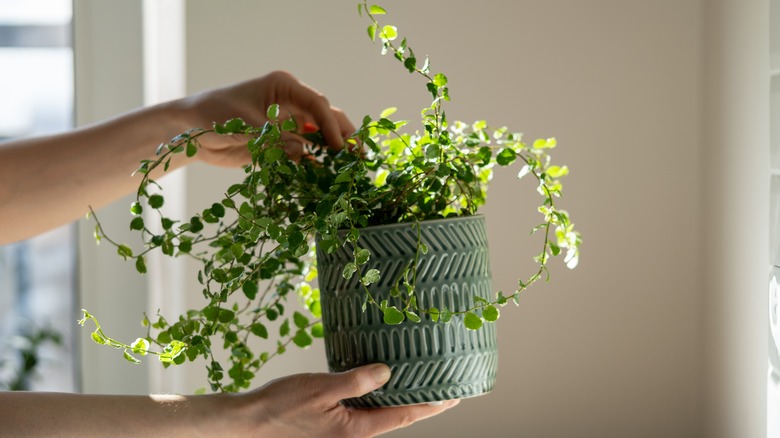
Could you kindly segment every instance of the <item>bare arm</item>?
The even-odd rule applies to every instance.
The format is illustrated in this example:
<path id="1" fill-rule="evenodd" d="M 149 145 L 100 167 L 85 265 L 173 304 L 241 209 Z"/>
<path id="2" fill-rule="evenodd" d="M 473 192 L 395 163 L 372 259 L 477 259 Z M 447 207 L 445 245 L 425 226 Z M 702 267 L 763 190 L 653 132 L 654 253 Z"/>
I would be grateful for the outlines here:
<path id="1" fill-rule="evenodd" d="M 191 128 L 210 128 L 215 121 L 221 123 L 231 118 L 241 117 L 251 123 L 260 124 L 265 122 L 265 108 L 274 103 L 280 104 L 282 115 L 293 114 L 300 123 L 309 122 L 320 126 L 330 145 L 338 148 L 354 128 L 341 111 L 332 107 L 323 96 L 285 72 L 274 72 L 261 78 L 132 112 L 98 124 L 57 135 L 0 143 L 0 244 L 21 240 L 84 216 L 90 205 L 99 208 L 134 190 L 139 180 L 129 177 L 138 167 L 141 160 L 153 158 L 157 145 Z M 249 161 L 244 138 L 207 136 L 201 142 L 204 149 L 198 156 L 202 161 L 221 166 L 239 166 Z M 185 165 L 191 160 L 180 154 L 170 165 L 175 168 Z M 294 156 L 297 152 L 294 146 L 288 152 Z"/>
<path id="2" fill-rule="evenodd" d="M 127 437 L 145 436 L 186 437 L 240 436 L 284 438 L 372 437 L 440 413 L 457 404 L 457 400 L 434 406 L 423 405 L 365 410 L 350 410 L 339 404 L 339 399 L 358 396 L 382 386 L 389 377 L 389 371 L 385 365 L 370 365 L 344 373 L 334 374 L 300 374 L 276 380 L 257 390 L 243 394 L 222 394 L 198 396 L 127 396 L 0 392 L 0 436 Z"/>

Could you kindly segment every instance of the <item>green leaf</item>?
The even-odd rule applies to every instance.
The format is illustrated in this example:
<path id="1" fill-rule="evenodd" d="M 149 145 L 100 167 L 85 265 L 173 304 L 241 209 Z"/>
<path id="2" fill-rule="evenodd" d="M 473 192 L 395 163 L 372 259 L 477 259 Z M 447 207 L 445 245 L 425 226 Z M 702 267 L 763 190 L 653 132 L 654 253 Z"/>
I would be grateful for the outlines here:
<path id="1" fill-rule="evenodd" d="M 204 226 L 200 218 L 196 216 L 195 216 L 190 219 L 190 231 L 194 233 L 198 233 L 198 232 L 203 230 Z"/>
<path id="2" fill-rule="evenodd" d="M 240 118 L 234 118 L 229 120 L 224 124 L 224 128 L 226 129 L 228 133 L 238 133 L 244 130 L 246 126 L 245 122 Z"/>
<path id="3" fill-rule="evenodd" d="M 376 40 L 376 36 L 377 26 L 376 24 L 370 24 L 367 30 L 368 34 L 372 41 L 374 41 Z"/>
<path id="4" fill-rule="evenodd" d="M 297 229 L 292 229 L 293 227 L 292 225 L 287 229 L 288 233 L 287 237 L 288 241 L 288 248 L 296 248 L 300 246 L 304 242 L 305 238 L 303 233 Z"/>
<path id="5" fill-rule="evenodd" d="M 195 142 L 191 141 L 188 141 L 186 147 L 186 156 L 188 157 L 192 157 L 196 155 L 197 153 L 198 148 Z"/>
<path id="6" fill-rule="evenodd" d="M 313 341 L 312 337 L 308 334 L 306 330 L 300 329 L 296 333 L 292 340 L 294 344 L 299 347 L 303 348 L 307 347 L 311 345 Z"/>
<path id="7" fill-rule="evenodd" d="M 343 278 L 347 279 L 347 280 L 351 278 L 357 270 L 357 267 L 355 263 L 349 263 L 345 265 L 345 266 L 342 273 Z"/>
<path id="8" fill-rule="evenodd" d="M 438 89 L 447 85 L 448 81 L 447 77 L 443 74 L 439 73 L 434 76 L 433 81 L 433 83 Z"/>
<path id="9" fill-rule="evenodd" d="M 491 305 L 486 307 L 483 310 L 482 315 L 485 320 L 486 321 L 490 322 L 494 322 L 499 318 L 500 314 L 499 309 L 494 306 Z"/>
<path id="10" fill-rule="evenodd" d="M 285 319 L 283 323 L 281 325 L 279 330 L 279 334 L 282 338 L 283 337 L 287 336 L 290 332 L 290 330 L 289 319 Z"/>
<path id="11" fill-rule="evenodd" d="M 433 160 L 439 158 L 440 153 L 441 149 L 439 144 L 437 143 L 432 143 L 428 145 L 427 145 L 425 149 L 425 157 L 428 159 Z"/>
<path id="12" fill-rule="evenodd" d="M 388 119 L 384 118 L 379 118 L 381 119 L 377 121 L 377 127 L 383 129 L 389 130 L 391 131 L 396 129 L 397 127 L 395 123 Z"/>
<path id="13" fill-rule="evenodd" d="M 133 230 L 143 230 L 144 228 L 144 220 L 143 218 L 139 216 L 132 219 L 130 223 L 130 229 Z"/>
<path id="14" fill-rule="evenodd" d="M 284 164 L 281 164 L 276 167 L 276 171 L 283 174 L 288 175 L 292 174 L 292 171 L 290 167 Z"/>
<path id="15" fill-rule="evenodd" d="M 139 215 L 142 213 L 143 209 L 140 203 L 138 202 L 133 202 L 131 205 L 130 210 L 131 214 L 135 215 Z"/>
<path id="16" fill-rule="evenodd" d="M 142 255 L 136 259 L 135 266 L 138 273 L 143 274 L 147 273 L 147 268 L 145 263 L 145 259 Z"/>
<path id="17" fill-rule="evenodd" d="M 516 153 L 510 148 L 503 148 L 496 157 L 496 161 L 498 165 L 504 166 L 508 165 L 515 161 L 516 157 Z"/>
<path id="18" fill-rule="evenodd" d="M 273 120 L 275 120 L 279 115 L 280 110 L 279 109 L 279 105 L 277 104 L 273 104 L 268 107 L 267 111 L 267 115 L 268 119 Z"/>
<path id="19" fill-rule="evenodd" d="M 141 356 L 146 356 L 148 352 L 150 345 L 146 339 L 142 338 L 137 338 L 136 341 L 131 344 L 131 348 L 133 353 L 143 355 Z"/>
<path id="20" fill-rule="evenodd" d="M 538 139 L 533 142 L 533 148 L 536 149 L 540 149 L 551 148 L 555 147 L 555 139 Z"/>
<path id="21" fill-rule="evenodd" d="M 335 178 L 334 183 L 335 184 L 347 183 L 351 182 L 353 177 L 353 173 L 348 170 L 341 173 Z"/>
<path id="22" fill-rule="evenodd" d="M 251 300 L 254 300 L 259 290 L 259 286 L 256 282 L 251 280 L 246 280 L 242 286 L 242 290 L 246 297 Z"/>
<path id="23" fill-rule="evenodd" d="M 363 265 L 368 262 L 370 258 L 370 254 L 371 254 L 369 250 L 361 248 L 357 251 L 356 256 L 356 261 L 358 265 Z"/>
<path id="24" fill-rule="evenodd" d="M 285 131 L 296 131 L 297 129 L 297 124 L 294 119 L 290 118 L 292 119 L 286 119 L 282 124 L 282 130 Z"/>
<path id="25" fill-rule="evenodd" d="M 232 199 L 228 198 L 226 198 L 221 201 L 222 205 L 226 207 L 227 208 L 235 209 L 235 203 Z"/>
<path id="26" fill-rule="evenodd" d="M 158 209 L 163 206 L 164 202 L 164 197 L 158 194 L 154 194 L 156 195 L 149 196 L 148 203 L 151 208 Z"/>
<path id="27" fill-rule="evenodd" d="M 169 218 L 165 217 L 162 217 L 161 220 L 161 224 L 164 230 L 170 230 L 172 227 L 174 223 L 174 221 Z"/>
<path id="28" fill-rule="evenodd" d="M 208 321 L 216 321 L 218 317 L 220 309 L 217 307 L 213 306 L 209 306 L 209 307 L 204 308 L 202 312 Z"/>
<path id="29" fill-rule="evenodd" d="M 383 40 L 391 41 L 396 39 L 398 35 L 396 27 L 391 25 L 385 25 L 382 29 L 380 36 Z"/>
<path id="30" fill-rule="evenodd" d="M 475 313 L 470 311 L 465 314 L 463 322 L 467 329 L 472 330 L 478 330 L 483 324 L 483 320 Z"/>
<path id="31" fill-rule="evenodd" d="M 380 15 L 386 14 L 387 13 L 385 9 L 377 5 L 371 5 L 369 10 L 371 14 Z"/>
<path id="32" fill-rule="evenodd" d="M 134 364 L 140 364 L 141 362 L 130 354 L 127 350 L 125 350 L 123 355 L 126 360 Z"/>
<path id="33" fill-rule="evenodd" d="M 221 218 L 225 216 L 225 207 L 220 203 L 213 203 L 210 209 L 211 213 L 217 218 Z"/>
<path id="34" fill-rule="evenodd" d="M 119 256 L 126 260 L 127 260 L 128 257 L 133 257 L 133 252 L 132 250 L 129 246 L 122 244 L 117 247 L 117 252 Z"/>
<path id="35" fill-rule="evenodd" d="M 408 310 L 404 312 L 407 319 L 415 323 L 417 323 L 421 322 L 421 318 L 414 312 L 410 310 Z"/>
<path id="36" fill-rule="evenodd" d="M 284 150 L 280 148 L 276 147 L 272 147 L 265 150 L 264 155 L 264 161 L 267 163 L 272 163 L 277 161 L 281 159 L 284 155 Z"/>
<path id="37" fill-rule="evenodd" d="M 404 60 L 404 65 L 405 67 L 410 73 L 414 73 L 416 70 L 416 58 L 410 56 Z"/>
<path id="38" fill-rule="evenodd" d="M 493 155 L 493 151 L 488 147 L 486 146 L 482 146 L 477 153 L 477 154 L 482 161 L 482 165 L 486 166 L 490 163 L 490 159 Z"/>
<path id="39" fill-rule="evenodd" d="M 253 334 L 259 337 L 264 339 L 268 339 L 269 334 L 267 328 L 262 324 L 258 322 L 253 324 L 250 329 Z"/>
<path id="40" fill-rule="evenodd" d="M 324 328 L 322 324 L 322 323 L 317 322 L 319 323 L 314 324 L 311 329 L 311 333 L 313 337 L 320 338 L 324 337 Z"/>
<path id="41" fill-rule="evenodd" d="M 293 317 L 294 322 L 295 326 L 299 328 L 300 329 L 306 328 L 309 324 L 309 319 L 298 311 L 295 311 Z"/>
<path id="42" fill-rule="evenodd" d="M 211 278 L 215 281 L 219 283 L 225 283 L 229 280 L 228 279 L 226 272 L 222 269 L 213 269 L 211 272 Z"/>
<path id="43" fill-rule="evenodd" d="M 178 246 L 179 250 L 183 253 L 190 253 L 192 249 L 192 242 L 182 237 L 180 242 Z"/>
<path id="44" fill-rule="evenodd" d="M 91 337 L 94 342 L 101 345 L 105 345 L 107 343 L 106 339 L 98 332 L 96 331 L 91 333 Z"/>
<path id="45" fill-rule="evenodd" d="M 221 309 L 219 312 L 218 320 L 222 323 L 228 323 L 232 321 L 235 317 L 235 313 L 232 311 L 228 309 Z"/>
<path id="46" fill-rule="evenodd" d="M 366 273 L 361 280 L 362 284 L 366 286 L 371 285 L 369 284 L 376 283 L 380 278 L 380 271 L 376 269 L 370 269 L 370 270 L 366 272 Z"/>
<path id="47" fill-rule="evenodd" d="M 568 174 L 570 172 L 569 171 L 568 167 L 564 165 L 565 166 L 550 166 L 545 173 L 548 175 L 553 178 L 559 178 Z"/>
<path id="48" fill-rule="evenodd" d="M 158 358 L 161 362 L 166 363 L 173 363 L 176 359 L 186 348 L 186 343 L 176 340 L 172 340 L 165 348 Z"/>
<path id="49" fill-rule="evenodd" d="M 386 118 L 392 115 L 393 114 L 397 111 L 397 107 L 391 107 L 384 109 L 380 114 L 380 119 L 382 118 Z"/>
<path id="50" fill-rule="evenodd" d="M 383 314 L 384 312 L 383 318 L 384 322 L 389 325 L 397 325 L 404 321 L 405 317 L 403 313 L 394 306 L 390 306 L 383 309 Z"/>

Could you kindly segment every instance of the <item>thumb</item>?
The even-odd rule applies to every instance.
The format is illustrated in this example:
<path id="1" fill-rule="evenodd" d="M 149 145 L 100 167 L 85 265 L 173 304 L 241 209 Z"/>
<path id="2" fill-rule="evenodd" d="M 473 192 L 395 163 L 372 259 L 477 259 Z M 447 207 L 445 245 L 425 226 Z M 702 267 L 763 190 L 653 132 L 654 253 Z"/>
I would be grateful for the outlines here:
<path id="1" fill-rule="evenodd" d="M 391 375 L 390 368 L 384 364 L 378 363 L 355 368 L 346 372 L 329 374 L 325 383 L 326 387 L 324 392 L 329 399 L 328 402 L 336 403 L 343 399 L 361 396 L 381 387 L 390 379 Z"/>

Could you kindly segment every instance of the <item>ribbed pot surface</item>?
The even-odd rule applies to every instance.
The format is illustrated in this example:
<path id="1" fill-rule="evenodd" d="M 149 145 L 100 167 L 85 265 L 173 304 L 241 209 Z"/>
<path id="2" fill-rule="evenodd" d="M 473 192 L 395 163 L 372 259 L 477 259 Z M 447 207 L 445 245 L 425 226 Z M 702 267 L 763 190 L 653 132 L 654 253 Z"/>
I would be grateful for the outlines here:
<path id="1" fill-rule="evenodd" d="M 392 377 L 384 387 L 362 397 L 344 400 L 345 405 L 355 407 L 375 407 L 413 404 L 476 396 L 490 391 L 494 386 L 498 362 L 495 324 L 486 324 L 476 332 L 466 329 L 460 316 L 456 316 L 448 323 L 435 323 L 425 315 L 420 323 L 405 321 L 399 325 L 386 325 L 381 312 L 376 306 L 369 306 L 363 313 L 364 290 L 359 286 L 357 275 L 348 281 L 342 277 L 343 267 L 354 260 L 352 244 L 348 245 L 331 254 L 316 251 L 327 359 L 331 372 L 341 372 L 366 364 L 381 362 L 391 366 Z M 475 295 L 490 300 L 492 292 L 486 229 L 483 215 L 421 222 L 422 241 L 428 246 L 428 253 L 420 257 L 417 278 L 417 298 L 420 308 L 438 307 L 458 311 L 473 307 Z M 370 286 L 371 293 L 378 302 L 386 299 L 393 303 L 390 291 L 396 280 L 416 252 L 417 230 L 414 224 L 406 223 L 361 228 L 358 246 L 371 250 L 371 260 L 362 268 L 364 273 L 373 267 L 381 271 L 381 281 Z"/>

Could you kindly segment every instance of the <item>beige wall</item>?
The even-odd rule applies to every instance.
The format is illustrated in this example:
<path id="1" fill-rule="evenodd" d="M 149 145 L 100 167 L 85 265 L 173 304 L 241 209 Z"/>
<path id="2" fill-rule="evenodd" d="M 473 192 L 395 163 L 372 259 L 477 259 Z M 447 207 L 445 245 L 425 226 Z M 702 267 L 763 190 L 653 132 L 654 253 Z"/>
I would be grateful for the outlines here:
<path id="1" fill-rule="evenodd" d="M 571 167 L 563 202 L 585 237 L 581 266 L 573 272 L 555 264 L 552 283 L 534 286 L 523 298 L 519 308 L 506 308 L 499 324 L 501 351 L 499 386 L 492 394 L 464 402 L 454 411 L 389 436 L 421 435 L 562 437 L 762 437 L 766 355 L 765 311 L 767 170 L 762 67 L 766 53 L 766 0 L 533 0 L 469 2 L 396 0 L 383 4 L 419 56 L 430 54 L 434 68 L 449 74 L 453 99 L 447 115 L 469 121 L 478 118 L 524 131 L 528 137 L 558 137 L 557 159 Z M 279 69 L 288 69 L 329 96 L 355 120 L 389 106 L 398 106 L 402 117 L 415 118 L 426 98 L 421 84 L 388 59 L 382 59 L 365 36 L 366 21 L 358 19 L 354 0 L 263 2 L 254 0 L 186 1 L 186 92 L 190 93 Z M 76 36 L 81 123 L 106 117 L 141 104 L 140 2 L 76 0 L 77 15 L 91 19 Z M 513 289 L 518 269 L 524 272 L 536 248 L 525 230 L 539 221 L 533 209 L 520 205 L 537 197 L 530 186 L 515 183 L 512 171 L 497 174 L 484 212 L 489 220 L 495 288 Z M 118 337 L 134 337 L 145 304 L 144 287 L 131 270 L 116 266 L 114 256 L 87 244 L 82 249 L 84 304 L 97 303 Z M 85 345 L 85 388 L 91 392 L 147 392 L 147 366 L 132 368 L 113 353 Z M 195 212 L 239 176 L 239 172 L 194 166 L 180 177 L 190 188 L 183 205 Z M 319 345 L 307 351 L 292 351 L 266 369 L 265 380 L 298 371 L 324 371 L 324 351 Z M 197 366 L 166 371 L 176 390 L 189 391 L 204 385 L 204 371 Z M 126 206 L 120 203 L 107 213 L 123 224 Z M 189 305 L 200 305 L 197 292 Z M 161 378 L 152 368 L 152 383 Z"/>
<path id="2" fill-rule="evenodd" d="M 455 436 L 485 435 L 543 437 L 697 437 L 700 399 L 702 266 L 700 130 L 701 116 L 701 1 L 547 0 L 468 2 L 406 0 L 386 2 L 390 17 L 419 55 L 430 54 L 435 69 L 448 73 L 454 101 L 447 111 L 450 118 L 484 118 L 496 125 L 509 125 L 531 137 L 558 137 L 557 158 L 572 167 L 562 204 L 570 210 L 585 239 L 581 266 L 574 272 L 556 264 L 551 283 L 531 289 L 518 308 L 506 308 L 499 325 L 501 353 L 499 387 L 489 396 L 464 401 L 458 409 L 390 436 L 412 436 L 449 431 Z M 365 35 L 366 22 L 358 18 L 354 1 L 309 2 L 191 1 L 187 1 L 187 60 L 188 93 L 278 69 L 288 69 L 329 96 L 355 120 L 391 105 L 400 107 L 404 117 L 414 117 L 425 98 L 424 86 L 388 59 L 382 59 Z M 516 276 L 536 250 L 525 231 L 540 220 L 533 209 L 522 205 L 536 196 L 531 186 L 515 184 L 512 172 L 498 174 L 485 213 L 488 217 L 496 288 L 512 289 Z M 284 357 L 267 378 L 297 370 L 324 370 L 321 350 Z M 202 168 L 190 171 L 193 204 L 200 194 L 224 188 L 231 175 Z"/>

